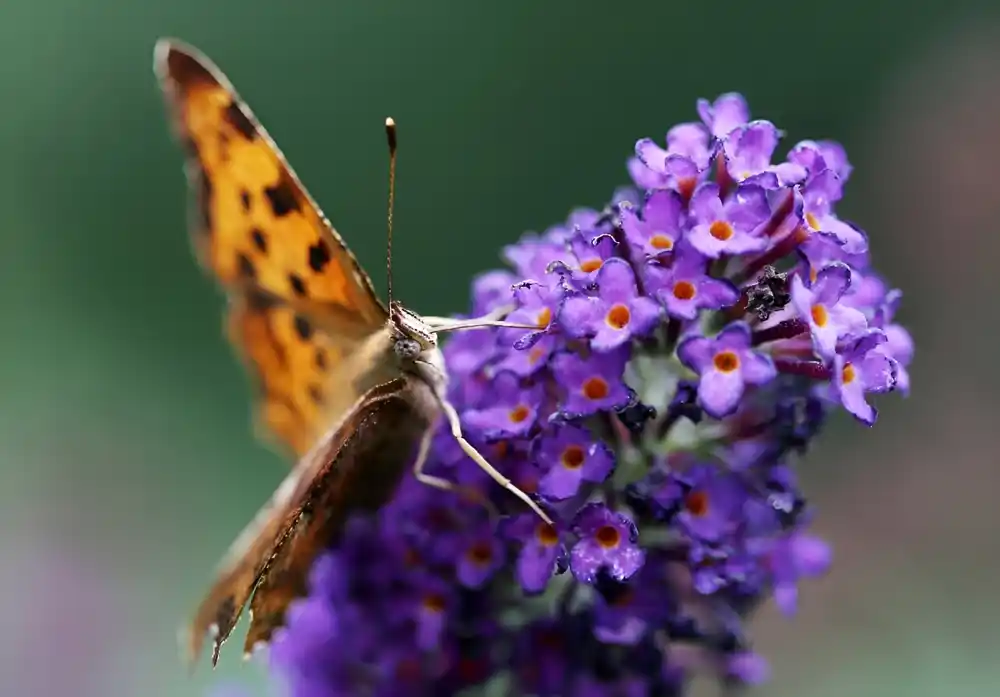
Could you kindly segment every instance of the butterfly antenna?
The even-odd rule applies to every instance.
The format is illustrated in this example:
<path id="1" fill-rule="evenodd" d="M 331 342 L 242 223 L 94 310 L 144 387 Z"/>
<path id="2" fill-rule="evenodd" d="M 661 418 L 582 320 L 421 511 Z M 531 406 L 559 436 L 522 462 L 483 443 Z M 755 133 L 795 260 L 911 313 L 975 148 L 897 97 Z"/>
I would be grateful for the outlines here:
<path id="1" fill-rule="evenodd" d="M 395 178 L 397 142 L 396 124 L 392 117 L 387 117 L 385 123 L 385 127 L 389 152 L 389 175 L 387 217 L 387 288 L 390 312 L 392 312 L 392 240 Z"/>

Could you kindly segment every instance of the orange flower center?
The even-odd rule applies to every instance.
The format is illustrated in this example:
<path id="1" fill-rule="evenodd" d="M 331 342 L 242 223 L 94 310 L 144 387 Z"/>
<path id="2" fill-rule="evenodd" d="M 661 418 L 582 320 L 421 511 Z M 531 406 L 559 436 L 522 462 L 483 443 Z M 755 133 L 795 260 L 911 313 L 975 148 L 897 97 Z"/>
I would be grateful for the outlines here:
<path id="1" fill-rule="evenodd" d="M 589 399 L 596 400 L 606 398 L 610 392 L 608 384 L 603 378 L 595 376 L 587 379 L 583 385 L 583 394 Z"/>
<path id="2" fill-rule="evenodd" d="M 603 547 L 608 548 L 613 548 L 619 545 L 621 537 L 617 528 L 610 525 L 604 525 L 597 530 L 595 536 L 596 541 Z"/>
<path id="3" fill-rule="evenodd" d="M 634 589 L 630 586 L 623 589 L 610 603 L 612 606 L 621 608 L 623 607 L 627 607 L 633 602 L 635 595 Z"/>
<path id="4" fill-rule="evenodd" d="M 539 329 L 544 329 L 548 327 L 551 321 L 552 315 L 551 309 L 546 307 L 539 312 L 537 316 L 536 322 Z"/>
<path id="5" fill-rule="evenodd" d="M 446 606 L 444 598 L 440 594 L 430 593 L 423 597 L 422 603 L 424 608 L 433 612 L 442 612 Z"/>
<path id="6" fill-rule="evenodd" d="M 696 294 L 696 288 L 690 281 L 678 281 L 673 288 L 673 295 L 680 300 L 690 300 L 694 298 Z"/>
<path id="7" fill-rule="evenodd" d="M 686 177 L 677 179 L 677 185 L 679 193 L 686 199 L 690 199 L 697 185 L 697 177 Z"/>
<path id="8" fill-rule="evenodd" d="M 470 683 L 480 682 L 483 678 L 487 668 L 486 664 L 483 660 L 466 657 L 463 657 L 458 660 L 457 671 L 458 675 L 463 682 Z"/>
<path id="9" fill-rule="evenodd" d="M 520 423 L 526 420 L 531 415 L 531 410 L 526 406 L 522 404 L 517 406 L 509 412 L 509 420 L 513 423 Z"/>
<path id="10" fill-rule="evenodd" d="M 529 352 L 528 356 L 528 360 L 530 364 L 534 364 L 538 362 L 543 357 L 545 353 L 543 349 L 537 347 L 533 347 Z"/>
<path id="11" fill-rule="evenodd" d="M 819 327 L 824 327 L 827 323 L 829 319 L 828 311 L 824 305 L 820 304 L 812 305 L 811 312 L 811 316 L 814 323 Z"/>
<path id="12" fill-rule="evenodd" d="M 672 238 L 664 233 L 660 232 L 655 232 L 650 239 L 650 243 L 653 248 L 660 250 L 670 250 L 674 247 L 674 242 Z"/>
<path id="13" fill-rule="evenodd" d="M 729 373 L 739 369 L 740 361 L 738 356 L 734 351 L 726 350 L 716 354 L 713 360 L 714 365 L 717 370 L 724 373 Z"/>
<path id="14" fill-rule="evenodd" d="M 564 468 L 573 470 L 581 467 L 585 460 L 585 454 L 583 448 L 576 444 L 565 447 L 561 457 L 561 462 Z"/>
<path id="15" fill-rule="evenodd" d="M 856 378 L 856 371 L 854 367 L 851 363 L 845 363 L 842 370 L 842 380 L 845 385 L 852 383 Z"/>
<path id="16" fill-rule="evenodd" d="M 395 669 L 395 676 L 398 681 L 406 683 L 415 682 L 421 679 L 422 675 L 422 670 L 420 660 L 409 658 L 404 658 L 397 663 Z"/>
<path id="17" fill-rule="evenodd" d="M 813 230 L 820 230 L 820 223 L 814 214 L 808 212 L 805 216 L 805 221 L 809 227 Z"/>
<path id="18" fill-rule="evenodd" d="M 516 477 L 515 485 L 524 492 L 528 494 L 532 494 L 536 492 L 538 487 L 538 477 L 531 473 L 527 473 Z"/>
<path id="19" fill-rule="evenodd" d="M 686 510 L 692 515 L 698 517 L 704 516 L 708 511 L 708 503 L 709 505 L 708 495 L 702 491 L 692 491 L 685 497 L 684 504 Z"/>
<path id="20" fill-rule="evenodd" d="M 623 304 L 616 304 L 610 308 L 606 316 L 606 323 L 614 329 L 621 329 L 628 325 L 630 318 L 630 312 L 628 307 Z"/>
<path id="21" fill-rule="evenodd" d="M 406 548 L 404 555 L 404 565 L 409 568 L 415 567 L 421 565 L 423 560 L 417 551 L 412 548 Z"/>
<path id="22" fill-rule="evenodd" d="M 474 563 L 482 565 L 489 563 L 493 557 L 493 553 L 492 546 L 486 541 L 481 541 L 472 545 L 467 551 L 467 558 Z"/>
<path id="23" fill-rule="evenodd" d="M 725 221 L 719 221 L 717 220 L 712 223 L 709 229 L 711 236 L 720 241 L 727 241 L 734 235 L 734 231 L 731 225 Z"/>
<path id="24" fill-rule="evenodd" d="M 601 268 L 604 260 L 598 259 L 587 259 L 589 260 L 582 261 L 580 265 L 580 269 L 584 272 L 588 273 L 596 271 Z"/>
<path id="25" fill-rule="evenodd" d="M 541 545 L 548 547 L 556 545 L 559 539 L 556 531 L 554 527 L 546 523 L 540 523 L 536 529 L 536 538 Z"/>

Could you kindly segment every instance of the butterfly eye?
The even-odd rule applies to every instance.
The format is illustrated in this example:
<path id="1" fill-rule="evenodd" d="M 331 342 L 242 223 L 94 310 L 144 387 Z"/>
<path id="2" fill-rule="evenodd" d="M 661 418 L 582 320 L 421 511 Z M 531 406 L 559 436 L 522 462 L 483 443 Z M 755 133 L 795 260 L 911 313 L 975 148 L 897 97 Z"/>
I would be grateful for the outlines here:
<path id="1" fill-rule="evenodd" d="M 395 353 L 399 358 L 408 359 L 414 359 L 421 353 L 422 349 L 420 343 L 412 339 L 403 337 L 396 339 L 393 346 Z"/>

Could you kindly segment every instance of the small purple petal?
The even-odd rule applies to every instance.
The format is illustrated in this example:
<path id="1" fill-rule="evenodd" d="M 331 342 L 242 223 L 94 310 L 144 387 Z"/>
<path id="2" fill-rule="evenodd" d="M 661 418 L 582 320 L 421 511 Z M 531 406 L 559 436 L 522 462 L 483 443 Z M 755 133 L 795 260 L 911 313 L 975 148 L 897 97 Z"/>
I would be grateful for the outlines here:
<path id="1" fill-rule="evenodd" d="M 710 370 L 703 374 L 699 383 L 698 392 L 699 402 L 709 414 L 716 418 L 722 418 L 735 411 L 744 391 L 744 381 L 740 371 L 724 372 L 717 370 Z"/>
<path id="2" fill-rule="evenodd" d="M 721 139 L 728 135 L 731 131 L 747 123 L 749 119 L 749 108 L 742 95 L 734 92 L 721 95 L 712 103 L 704 99 L 699 99 L 697 105 L 698 114 L 714 137 Z"/>

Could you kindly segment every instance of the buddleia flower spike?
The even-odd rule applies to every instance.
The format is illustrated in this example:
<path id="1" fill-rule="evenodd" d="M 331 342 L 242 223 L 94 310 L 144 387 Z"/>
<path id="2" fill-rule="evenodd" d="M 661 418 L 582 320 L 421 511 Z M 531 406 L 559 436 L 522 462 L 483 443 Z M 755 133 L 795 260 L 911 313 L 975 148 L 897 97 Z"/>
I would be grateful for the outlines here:
<path id="1" fill-rule="evenodd" d="M 768 665 L 754 650 L 745 619 L 770 597 L 784 613 L 794 614 L 802 581 L 828 571 L 830 546 L 810 532 L 813 510 L 798 483 L 797 468 L 831 412 L 842 408 L 865 427 L 876 423 L 875 394 L 908 388 L 913 342 L 896 317 L 900 294 L 872 266 L 866 233 L 836 212 L 852 172 L 843 148 L 830 141 L 801 141 L 776 158 L 781 131 L 767 120 L 753 120 L 741 95 L 728 94 L 697 104 L 698 120 L 674 126 L 663 139 L 640 139 L 627 166 L 633 183 L 599 210 L 576 209 L 567 221 L 503 249 L 508 268 L 483 275 L 473 283 L 470 316 L 512 305 L 511 326 L 481 329 L 452 336 L 444 348 L 452 399 L 467 436 L 517 487 L 538 496 L 555 521 L 548 525 L 489 481 L 443 431 L 434 439 L 427 471 L 473 488 L 504 514 L 499 520 L 479 503 L 406 480 L 377 517 L 353 519 L 340 545 L 319 557 L 311 571 L 308 596 L 294 603 L 269 652 L 270 663 L 295 697 L 354 695 L 569 695 L 684 695 L 694 675 L 707 671 L 728 686 L 765 680 Z"/>

